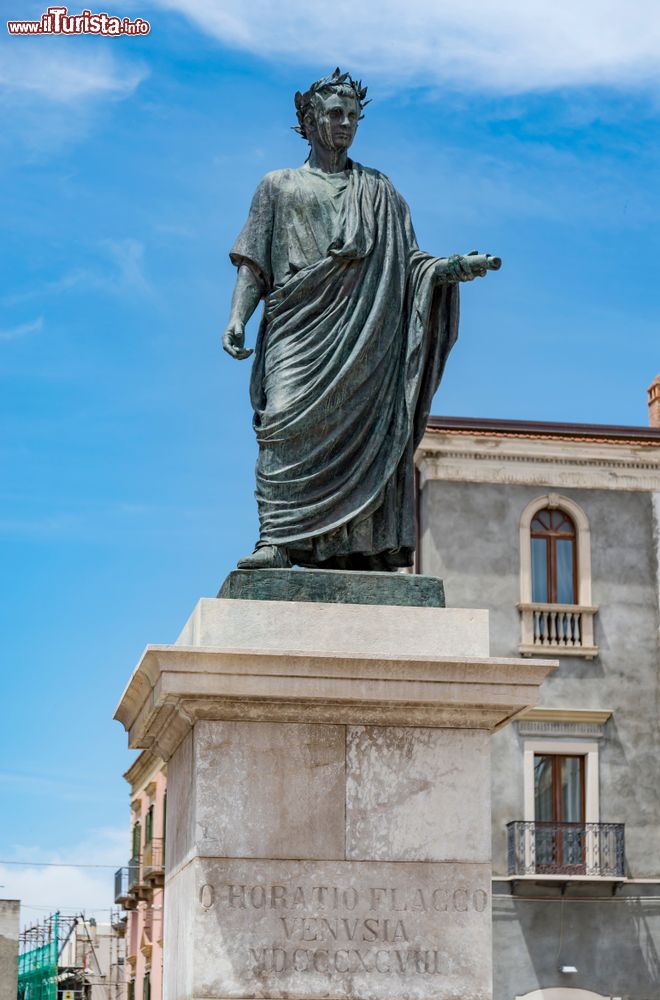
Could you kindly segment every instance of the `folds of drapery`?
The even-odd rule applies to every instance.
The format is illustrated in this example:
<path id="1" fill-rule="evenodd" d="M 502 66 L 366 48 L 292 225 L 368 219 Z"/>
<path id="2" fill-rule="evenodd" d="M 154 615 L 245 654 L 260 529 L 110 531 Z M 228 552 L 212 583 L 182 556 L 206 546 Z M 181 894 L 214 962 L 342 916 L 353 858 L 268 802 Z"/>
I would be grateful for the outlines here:
<path id="1" fill-rule="evenodd" d="M 251 384 L 255 428 L 259 445 L 256 492 L 263 543 L 286 545 L 298 563 L 340 564 L 348 557 L 388 553 L 391 565 L 408 565 L 415 545 L 413 498 L 413 452 L 423 433 L 432 400 L 458 329 L 458 294 L 455 286 L 439 285 L 434 277 L 435 258 L 418 250 L 405 204 L 385 176 L 354 165 L 346 188 L 339 230 L 326 256 L 297 272 L 267 297 L 255 353 Z"/>

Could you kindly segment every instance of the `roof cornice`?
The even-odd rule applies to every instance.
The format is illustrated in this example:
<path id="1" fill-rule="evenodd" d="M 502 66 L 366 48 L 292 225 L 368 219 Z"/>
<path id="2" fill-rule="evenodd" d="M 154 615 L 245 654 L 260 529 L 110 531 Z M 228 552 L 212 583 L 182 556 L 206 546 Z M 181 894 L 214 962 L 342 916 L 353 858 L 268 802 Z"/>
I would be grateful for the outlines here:
<path id="1" fill-rule="evenodd" d="M 646 443 L 660 447 L 660 428 L 640 426 L 590 424 L 502 419 L 447 416 L 432 416 L 428 418 L 427 429 L 429 433 L 445 431 L 464 432 L 474 434 L 490 434 L 523 437 L 531 436 L 535 437 L 540 436 L 558 438 L 573 438 L 598 441 L 627 441 L 637 443 Z"/>
<path id="2" fill-rule="evenodd" d="M 514 485 L 532 485 L 554 489 L 598 489 L 629 491 L 660 492 L 660 429 L 655 428 L 497 420 L 453 417 L 431 417 L 416 456 L 421 488 L 429 481 L 478 482 Z"/>
<path id="3" fill-rule="evenodd" d="M 128 782 L 131 787 L 131 795 L 135 795 L 141 786 L 145 784 L 153 772 L 157 772 L 165 767 L 164 762 L 155 754 L 149 749 L 144 749 L 137 757 L 132 764 L 123 775 L 124 779 Z"/>

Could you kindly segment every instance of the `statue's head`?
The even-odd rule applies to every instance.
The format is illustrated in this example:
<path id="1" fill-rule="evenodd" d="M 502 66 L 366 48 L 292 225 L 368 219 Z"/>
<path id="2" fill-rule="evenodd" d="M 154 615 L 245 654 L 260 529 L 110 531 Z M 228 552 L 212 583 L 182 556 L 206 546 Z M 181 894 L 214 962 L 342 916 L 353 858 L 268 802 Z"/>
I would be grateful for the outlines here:
<path id="1" fill-rule="evenodd" d="M 353 142 L 359 121 L 363 117 L 362 110 L 370 102 L 366 100 L 367 88 L 362 86 L 361 81 L 354 81 L 349 73 L 342 73 L 338 67 L 332 74 L 317 81 L 304 94 L 298 91 L 295 95 L 295 104 L 298 123 L 293 129 L 312 144 L 317 142 L 328 149 L 335 150 L 348 149 Z"/>

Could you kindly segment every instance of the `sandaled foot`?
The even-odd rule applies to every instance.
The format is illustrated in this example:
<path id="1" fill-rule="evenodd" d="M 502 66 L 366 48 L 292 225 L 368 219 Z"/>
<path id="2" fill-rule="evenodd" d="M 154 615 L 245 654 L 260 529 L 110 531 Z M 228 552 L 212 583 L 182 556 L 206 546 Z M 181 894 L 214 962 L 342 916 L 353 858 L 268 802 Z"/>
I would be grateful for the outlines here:
<path id="1" fill-rule="evenodd" d="M 260 569 L 283 568 L 290 568 L 291 564 L 287 554 L 286 548 L 279 546 L 267 545 L 257 547 L 252 554 L 239 560 L 237 564 L 237 569 Z"/>

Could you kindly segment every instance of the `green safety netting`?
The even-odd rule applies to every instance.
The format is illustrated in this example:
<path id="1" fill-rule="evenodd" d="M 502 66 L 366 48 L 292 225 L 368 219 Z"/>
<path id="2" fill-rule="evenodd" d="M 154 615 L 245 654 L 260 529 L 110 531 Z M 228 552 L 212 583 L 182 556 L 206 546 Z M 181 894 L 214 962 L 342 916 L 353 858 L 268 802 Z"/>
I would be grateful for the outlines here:
<path id="1" fill-rule="evenodd" d="M 25 950 L 19 955 L 18 970 L 18 1000 L 57 1000 L 57 979 L 60 942 L 59 937 L 60 928 L 59 913 L 56 913 L 35 935 L 36 946 L 29 948 L 30 942 L 28 935 Z"/>

